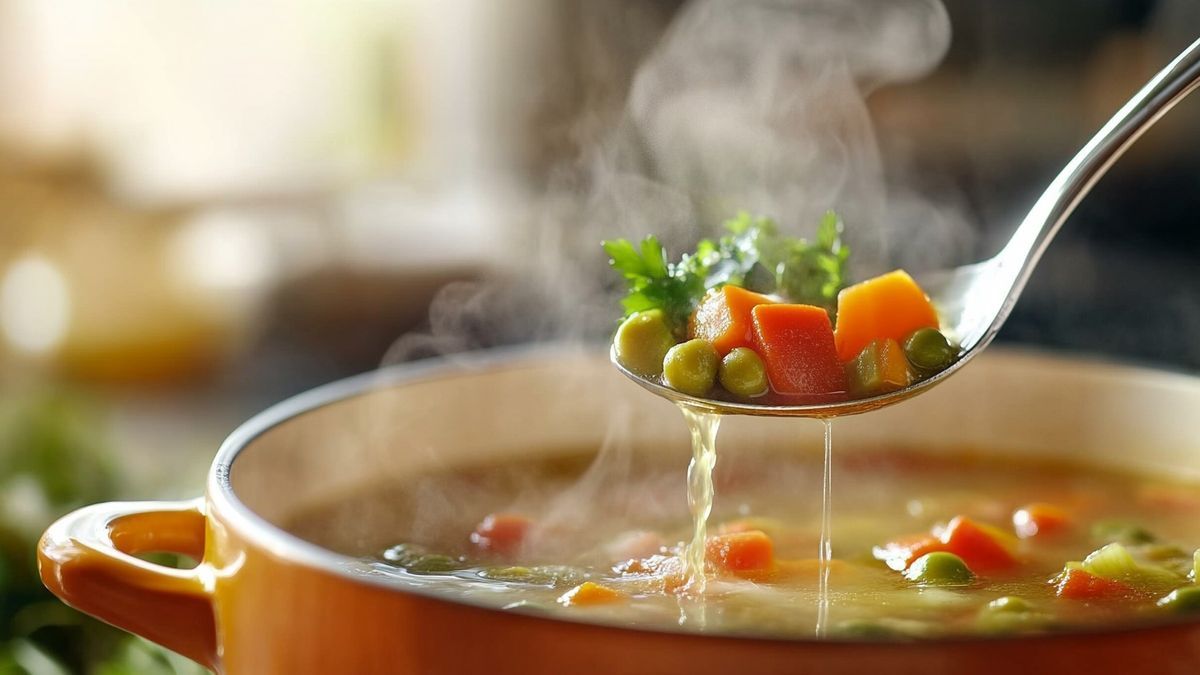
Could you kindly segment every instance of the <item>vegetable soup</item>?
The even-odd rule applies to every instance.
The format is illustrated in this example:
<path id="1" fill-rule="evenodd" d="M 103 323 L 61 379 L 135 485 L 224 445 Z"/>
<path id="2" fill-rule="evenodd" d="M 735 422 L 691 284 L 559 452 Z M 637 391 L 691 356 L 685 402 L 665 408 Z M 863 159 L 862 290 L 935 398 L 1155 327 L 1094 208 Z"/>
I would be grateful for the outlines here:
<path id="1" fill-rule="evenodd" d="M 702 591 L 688 585 L 683 557 L 694 524 L 678 485 L 684 454 L 636 452 L 594 463 L 584 449 L 569 458 L 474 468 L 427 475 L 406 484 L 382 486 L 303 514 L 289 528 L 295 535 L 360 560 L 375 574 L 491 607 L 642 628 L 797 638 L 826 637 L 912 640 L 950 636 L 1048 633 L 1171 619 L 1200 609 L 1196 567 L 1200 564 L 1200 485 L 1080 465 L 995 458 L 965 451 L 947 456 L 891 447 L 833 456 L 832 555 L 827 593 L 820 593 L 818 556 L 822 513 L 821 454 L 783 452 L 723 458 L 713 474 L 715 496 L 703 553 L 707 582 Z"/>

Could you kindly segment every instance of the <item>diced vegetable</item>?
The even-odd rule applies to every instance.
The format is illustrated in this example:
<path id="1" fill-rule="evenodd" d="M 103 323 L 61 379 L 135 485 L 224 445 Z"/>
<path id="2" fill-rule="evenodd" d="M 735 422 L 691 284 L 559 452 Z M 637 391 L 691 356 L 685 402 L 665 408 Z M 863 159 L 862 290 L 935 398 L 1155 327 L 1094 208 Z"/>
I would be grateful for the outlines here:
<path id="1" fill-rule="evenodd" d="M 465 568 L 466 564 L 463 560 L 439 553 L 433 553 L 424 547 L 414 544 L 399 544 L 388 549 L 382 554 L 385 559 L 408 572 L 416 574 L 435 574 L 455 571 Z"/>
<path id="2" fill-rule="evenodd" d="M 936 311 L 924 292 L 908 274 L 900 269 L 842 289 L 838 296 L 836 344 L 838 357 L 844 362 L 852 360 L 875 339 L 891 339 L 902 342 L 920 328 L 938 328 L 939 322 Z"/>
<path id="3" fill-rule="evenodd" d="M 482 578 L 494 580 L 556 587 L 579 583 L 585 575 L 582 571 L 572 567 L 553 565 L 527 567 L 521 566 L 493 567 L 482 570 L 477 574 Z"/>
<path id="4" fill-rule="evenodd" d="M 676 390 L 693 396 L 705 396 L 715 384 L 719 363 L 718 355 L 710 343 L 702 339 L 693 339 L 673 347 L 667 352 L 663 366 L 663 374 L 666 384 Z"/>
<path id="5" fill-rule="evenodd" d="M 846 367 L 848 391 L 855 396 L 870 396 L 903 388 L 911 382 L 912 377 L 907 360 L 899 343 L 891 339 L 873 341 L 853 360 Z"/>
<path id="6" fill-rule="evenodd" d="M 557 602 L 565 606 L 588 606 L 613 603 L 624 598 L 623 594 L 614 589 L 591 581 L 587 581 L 568 591 L 558 598 Z"/>
<path id="7" fill-rule="evenodd" d="M 614 343 L 618 361 L 629 370 L 645 377 L 654 377 L 662 373 L 665 356 L 676 342 L 661 310 L 655 309 L 633 314 L 623 321 L 616 332 Z"/>
<path id="8" fill-rule="evenodd" d="M 656 581 L 663 591 L 672 592 L 683 588 L 688 581 L 685 575 L 683 561 L 680 557 L 672 555 L 652 555 L 648 557 L 628 560 L 613 566 L 613 571 L 624 577 L 644 578 Z"/>
<path id="9" fill-rule="evenodd" d="M 769 571 L 774 565 L 774 550 L 772 540 L 762 531 L 753 530 L 713 536 L 706 543 L 706 559 L 712 565 L 724 571 L 734 573 Z"/>
<path id="10" fill-rule="evenodd" d="M 1003 596 L 988 603 L 986 607 L 989 611 L 998 612 L 1025 612 L 1031 610 L 1031 605 L 1024 599 L 1018 596 Z"/>
<path id="11" fill-rule="evenodd" d="M 1010 568 L 1018 562 L 1012 552 L 1013 544 L 1010 536 L 994 527 L 977 522 L 963 516 L 958 516 L 950 521 L 944 530 L 939 534 L 939 538 L 949 551 L 961 557 L 971 569 L 981 572 L 985 572 Z"/>
<path id="12" fill-rule="evenodd" d="M 1009 633 L 1044 629 L 1051 621 L 1050 617 L 1040 612 L 1035 612 L 1029 602 L 1017 596 L 1005 596 L 991 602 L 981 608 L 976 621 L 977 628 L 990 633 Z"/>
<path id="13" fill-rule="evenodd" d="M 932 374 L 943 370 L 950 365 L 954 358 L 954 350 L 944 335 L 938 330 L 934 328 L 921 328 L 906 338 L 904 342 L 904 353 L 909 363 L 922 374 Z"/>
<path id="14" fill-rule="evenodd" d="M 1082 570 L 1107 579 L 1120 581 L 1138 588 L 1153 589 L 1163 589 L 1173 587 L 1182 581 L 1183 577 L 1161 566 L 1138 561 L 1125 546 L 1118 543 L 1110 543 L 1088 555 L 1081 564 Z"/>
<path id="15" fill-rule="evenodd" d="M 890 541 L 882 546 L 877 546 L 872 549 L 874 557 L 884 562 L 891 569 L 902 572 L 906 570 L 912 561 L 929 552 L 940 550 L 943 545 L 937 537 L 927 534 L 923 534 Z"/>
<path id="16" fill-rule="evenodd" d="M 920 584 L 942 586 L 966 585 L 970 583 L 975 576 L 961 558 L 949 552 L 939 551 L 925 554 L 915 560 L 909 567 L 905 573 L 905 577 Z"/>
<path id="17" fill-rule="evenodd" d="M 906 569 L 918 558 L 928 553 L 943 551 L 955 554 L 964 561 L 969 568 L 978 573 L 983 573 L 1010 568 L 1018 562 L 1012 552 L 1013 544 L 1011 536 L 993 527 L 976 522 L 963 516 L 953 518 L 944 528 L 937 529 L 932 536 L 924 535 L 897 540 L 874 549 L 874 556 L 900 572 Z"/>
<path id="18" fill-rule="evenodd" d="M 1174 590 L 1157 601 L 1156 606 L 1173 611 L 1185 613 L 1200 612 L 1200 586 L 1191 585 L 1179 588 Z"/>
<path id="19" fill-rule="evenodd" d="M 724 356 L 734 349 L 740 347 L 752 347 L 754 343 L 754 332 L 751 312 L 755 306 L 774 303 L 771 298 L 736 286 L 727 285 L 708 292 L 689 321 L 688 334 L 690 338 L 700 338 L 709 341 L 720 356 Z"/>
<path id="20" fill-rule="evenodd" d="M 1063 598 L 1078 600 L 1107 600 L 1132 597 L 1135 593 L 1134 589 L 1124 583 L 1104 578 L 1088 572 L 1080 568 L 1068 566 L 1054 581 L 1057 595 Z"/>
<path id="21" fill-rule="evenodd" d="M 751 349 L 746 347 L 739 347 L 730 351 L 722 360 L 718 375 L 721 385 L 732 394 L 744 398 L 753 398 L 765 394 L 769 389 L 764 363 L 759 355 Z"/>
<path id="22" fill-rule="evenodd" d="M 846 391 L 844 371 L 838 360 L 829 316 L 823 308 L 808 305 L 772 304 L 756 306 L 752 312 L 758 353 L 762 357 L 771 387 L 780 394 L 799 395 L 814 395 L 840 393 Z"/>
<path id="23" fill-rule="evenodd" d="M 1053 505 L 1044 503 L 1033 503 L 1020 508 L 1014 511 L 1012 518 L 1014 529 L 1018 537 L 1025 538 L 1052 535 L 1063 531 L 1070 525 L 1070 518 L 1064 510 Z"/>
<path id="24" fill-rule="evenodd" d="M 487 515 L 470 535 L 470 540 L 479 550 L 500 555 L 510 555 L 518 551 L 522 545 L 532 522 L 524 516 L 513 514 L 496 513 Z"/>
<path id="25" fill-rule="evenodd" d="M 1135 524 L 1120 520 L 1103 520 L 1092 524 L 1092 538 L 1104 544 L 1114 542 L 1129 545 L 1157 542 L 1157 537 L 1147 529 Z"/>

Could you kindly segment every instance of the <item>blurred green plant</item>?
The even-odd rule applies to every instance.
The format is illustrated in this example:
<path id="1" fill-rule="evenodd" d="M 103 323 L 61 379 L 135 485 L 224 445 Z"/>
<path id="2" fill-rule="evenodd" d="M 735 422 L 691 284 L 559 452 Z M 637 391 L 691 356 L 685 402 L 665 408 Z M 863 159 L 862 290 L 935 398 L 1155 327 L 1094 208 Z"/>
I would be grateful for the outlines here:
<path id="1" fill-rule="evenodd" d="M 123 486 L 103 411 L 94 401 L 80 394 L 48 390 L 0 395 L 0 675 L 191 675 L 205 672 L 198 664 L 86 616 L 62 604 L 42 586 L 37 573 L 35 547 L 41 533 L 56 517 L 85 504 L 120 498 Z"/>

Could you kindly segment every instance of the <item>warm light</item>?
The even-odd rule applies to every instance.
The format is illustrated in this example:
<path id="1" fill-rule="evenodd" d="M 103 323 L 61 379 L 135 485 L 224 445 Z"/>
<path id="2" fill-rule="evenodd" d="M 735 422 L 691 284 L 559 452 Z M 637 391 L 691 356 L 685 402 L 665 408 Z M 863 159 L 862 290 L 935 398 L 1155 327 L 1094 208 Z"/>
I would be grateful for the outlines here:
<path id="1" fill-rule="evenodd" d="M 196 217 L 185 224 L 173 239 L 168 254 L 170 263 L 177 278 L 187 286 L 217 291 L 242 291 L 258 287 L 271 277 L 274 271 L 274 261 L 269 240 L 258 225 L 248 218 L 234 213 L 212 212 Z"/>
<path id="2" fill-rule="evenodd" d="M 19 350 L 31 353 L 45 353 L 57 346 L 66 335 L 71 311 L 71 301 L 66 279 L 53 264 L 40 255 L 28 254 L 17 259 L 9 268 L 0 283 L 0 329 L 12 345 Z"/>

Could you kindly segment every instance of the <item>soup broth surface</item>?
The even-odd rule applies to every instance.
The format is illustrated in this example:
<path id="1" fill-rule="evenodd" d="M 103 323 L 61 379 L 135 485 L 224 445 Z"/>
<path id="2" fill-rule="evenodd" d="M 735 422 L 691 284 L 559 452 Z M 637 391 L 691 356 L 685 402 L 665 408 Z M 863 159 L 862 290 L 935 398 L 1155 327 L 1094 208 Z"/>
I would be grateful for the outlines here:
<path id="1" fill-rule="evenodd" d="M 299 515 L 287 529 L 301 538 L 360 560 L 399 585 L 431 587 L 478 604 L 646 628 L 810 638 L 818 632 L 833 638 L 919 639 L 957 635 L 1040 633 L 1160 620 L 1179 615 L 1186 603 L 1162 601 L 1174 588 L 1194 589 L 1196 548 L 1200 546 L 1200 488 L 1196 484 L 1078 465 L 995 458 L 966 451 L 948 456 L 895 447 L 833 456 L 832 545 L 827 594 L 819 592 L 822 519 L 822 453 L 770 452 L 717 464 L 714 476 L 715 499 L 707 528 L 710 545 L 703 591 L 688 586 L 683 556 L 694 529 L 680 479 L 688 460 L 687 453 L 641 452 L 596 455 L 591 447 L 550 460 L 477 467 L 427 475 L 403 484 L 381 485 Z M 981 525 L 1012 560 L 1002 565 L 972 570 L 972 579 L 934 583 L 883 559 L 890 544 L 938 539 L 937 529 L 957 517 Z M 1108 554 L 1127 553 L 1139 567 L 1131 572 L 1104 568 L 1103 584 L 1062 591 L 1063 571 L 1104 547 Z M 770 562 L 722 559 L 711 543 L 742 534 L 770 543 Z M 1033 534 L 1017 513 L 1031 504 L 1062 517 Z"/>

